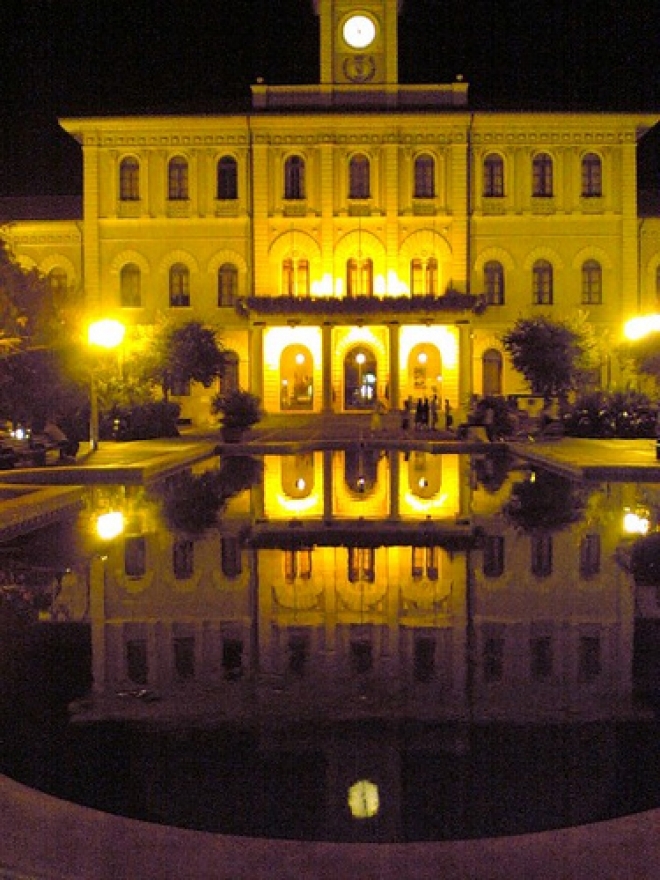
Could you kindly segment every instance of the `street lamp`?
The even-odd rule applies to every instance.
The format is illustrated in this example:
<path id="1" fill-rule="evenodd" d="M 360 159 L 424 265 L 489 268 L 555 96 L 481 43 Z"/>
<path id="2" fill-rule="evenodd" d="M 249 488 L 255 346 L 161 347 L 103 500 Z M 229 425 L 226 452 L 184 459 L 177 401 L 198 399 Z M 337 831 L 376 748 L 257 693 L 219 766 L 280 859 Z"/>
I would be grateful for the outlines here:
<path id="1" fill-rule="evenodd" d="M 120 322 L 112 319 L 103 319 L 90 324 L 88 330 L 88 342 L 90 346 L 94 346 L 110 350 L 120 345 L 124 338 L 126 328 Z M 93 367 L 90 373 L 90 429 L 89 434 L 91 451 L 97 451 L 99 444 L 99 415 L 98 396 L 95 373 Z"/>

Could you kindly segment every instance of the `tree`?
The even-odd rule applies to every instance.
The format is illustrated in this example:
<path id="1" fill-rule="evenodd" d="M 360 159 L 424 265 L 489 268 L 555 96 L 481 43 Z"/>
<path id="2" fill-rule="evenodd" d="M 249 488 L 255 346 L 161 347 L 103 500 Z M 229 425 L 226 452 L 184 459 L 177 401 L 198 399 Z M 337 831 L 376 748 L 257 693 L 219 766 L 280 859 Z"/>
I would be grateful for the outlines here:
<path id="1" fill-rule="evenodd" d="M 140 362 L 140 371 L 144 377 L 162 389 L 163 397 L 167 401 L 175 382 L 198 382 L 208 388 L 223 373 L 226 351 L 219 345 L 214 329 L 204 327 L 199 321 L 191 321 L 181 325 L 173 325 L 168 322 L 164 322 L 156 327 L 151 342 Z"/>
<path id="2" fill-rule="evenodd" d="M 509 331 L 502 335 L 501 339 L 515 369 L 524 375 L 534 393 L 548 398 L 556 396 L 565 397 L 568 392 L 580 386 L 589 372 L 598 364 L 598 353 L 591 328 L 583 318 L 579 321 L 553 321 L 544 315 L 532 318 L 520 318 Z"/>
<path id="3" fill-rule="evenodd" d="M 61 325 L 48 280 L 36 270 L 26 270 L 17 261 L 4 241 L 0 239 L 0 352 L 41 345 L 51 345 Z"/>
<path id="4" fill-rule="evenodd" d="M 631 362 L 635 371 L 650 377 L 655 381 L 656 386 L 660 386 L 660 332 L 654 331 L 646 334 L 640 338 L 625 344 L 620 349 L 620 354 L 624 362 Z"/>

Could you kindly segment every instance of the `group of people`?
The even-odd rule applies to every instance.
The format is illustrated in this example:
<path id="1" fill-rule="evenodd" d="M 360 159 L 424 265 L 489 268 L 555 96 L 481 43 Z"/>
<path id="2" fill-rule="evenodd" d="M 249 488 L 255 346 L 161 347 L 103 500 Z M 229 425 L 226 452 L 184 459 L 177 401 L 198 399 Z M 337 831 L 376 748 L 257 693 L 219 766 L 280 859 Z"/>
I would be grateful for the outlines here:
<path id="1" fill-rule="evenodd" d="M 438 429 L 440 418 L 440 402 L 436 393 L 432 398 L 425 397 L 417 399 L 416 404 L 412 396 L 405 400 L 401 416 L 401 427 L 403 431 L 408 431 L 412 426 L 415 431 L 434 431 Z M 444 401 L 444 427 L 450 430 L 452 423 L 449 400 Z"/>

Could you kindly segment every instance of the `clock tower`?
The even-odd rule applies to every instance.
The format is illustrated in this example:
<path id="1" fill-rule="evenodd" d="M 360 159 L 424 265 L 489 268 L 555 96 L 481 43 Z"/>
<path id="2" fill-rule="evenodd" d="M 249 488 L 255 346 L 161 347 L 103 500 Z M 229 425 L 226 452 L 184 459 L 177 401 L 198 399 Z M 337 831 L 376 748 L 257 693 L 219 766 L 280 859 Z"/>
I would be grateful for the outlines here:
<path id="1" fill-rule="evenodd" d="M 394 86 L 398 84 L 398 52 L 397 35 L 398 17 L 403 0 L 313 0 L 316 14 L 320 16 L 320 82 L 322 86 L 345 85 L 387 85 Z"/>

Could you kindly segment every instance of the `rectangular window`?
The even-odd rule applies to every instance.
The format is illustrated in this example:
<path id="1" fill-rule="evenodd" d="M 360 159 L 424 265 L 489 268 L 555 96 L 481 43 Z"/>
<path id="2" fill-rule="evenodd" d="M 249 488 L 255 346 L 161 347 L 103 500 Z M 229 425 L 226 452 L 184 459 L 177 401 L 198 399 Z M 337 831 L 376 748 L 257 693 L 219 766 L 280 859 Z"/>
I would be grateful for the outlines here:
<path id="1" fill-rule="evenodd" d="M 601 555 L 601 543 L 599 534 L 595 533 L 583 536 L 580 546 L 580 575 L 585 578 L 593 576 L 599 573 L 600 569 Z"/>
<path id="2" fill-rule="evenodd" d="M 368 582 L 373 582 L 375 579 L 375 549 L 371 548 L 361 548 L 353 547 L 348 549 L 348 578 L 349 582 L 353 583 L 361 581 Z"/>
<path id="3" fill-rule="evenodd" d="M 553 305 L 553 272 L 551 264 L 545 261 L 540 261 L 534 265 L 532 272 L 532 281 L 533 285 L 532 300 L 534 305 Z"/>
<path id="4" fill-rule="evenodd" d="M 296 676 L 301 677 L 305 674 L 305 669 L 309 656 L 310 647 L 309 644 L 309 639 L 305 634 L 297 633 L 290 634 L 288 645 L 288 667 L 290 672 Z"/>
<path id="5" fill-rule="evenodd" d="M 592 682 L 598 678 L 601 672 L 601 645 L 599 636 L 581 636 L 579 643 L 579 681 L 586 683 Z"/>
<path id="6" fill-rule="evenodd" d="M 414 646 L 413 672 L 415 681 L 420 682 L 429 682 L 433 677 L 435 669 L 435 642 L 433 638 L 429 637 L 420 637 L 415 639 Z"/>
<path id="7" fill-rule="evenodd" d="M 143 685 L 148 683 L 148 667 L 147 644 L 145 639 L 134 639 L 128 641 L 126 645 L 126 662 L 127 676 L 132 683 Z"/>
<path id="8" fill-rule="evenodd" d="M 418 580 L 422 579 L 424 571 L 424 547 L 412 547 L 412 553 L 411 576 L 413 580 Z"/>
<path id="9" fill-rule="evenodd" d="M 195 639 L 191 636 L 180 636 L 173 639 L 174 662 L 176 676 L 181 680 L 188 680 L 194 678 L 195 672 Z"/>
<path id="10" fill-rule="evenodd" d="M 177 580 L 186 580 L 192 578 L 194 571 L 194 542 L 191 540 L 177 540 L 173 546 L 173 571 L 174 575 Z"/>
<path id="11" fill-rule="evenodd" d="M 547 577 L 551 575 L 552 571 L 552 535 L 537 535 L 531 537 L 531 573 L 538 577 Z"/>
<path id="12" fill-rule="evenodd" d="M 230 679 L 238 678 L 242 673 L 243 657 L 242 659 L 243 649 L 243 644 L 241 640 L 234 638 L 223 638 L 222 655 L 222 666 L 226 677 Z"/>
<path id="13" fill-rule="evenodd" d="M 363 675 L 371 671 L 373 667 L 373 649 L 371 643 L 363 640 L 351 641 L 350 647 L 351 655 L 351 667 L 354 674 Z"/>
<path id="14" fill-rule="evenodd" d="M 229 578 L 235 578 L 241 575 L 242 569 L 241 550 L 238 538 L 230 537 L 221 538 L 221 563 L 222 573 Z"/>
<path id="15" fill-rule="evenodd" d="M 504 552 L 505 540 L 503 536 L 493 535 L 487 535 L 484 540 L 483 551 L 483 573 L 485 577 L 496 578 L 501 576 L 504 571 Z"/>
<path id="16" fill-rule="evenodd" d="M 500 682 L 503 676 L 504 654 L 504 638 L 500 637 L 487 637 L 484 642 L 483 653 L 483 678 L 486 683 Z"/>
<path id="17" fill-rule="evenodd" d="M 537 681 L 541 680 L 545 680 L 551 677 L 553 669 L 553 661 L 552 642 L 550 637 L 537 637 L 530 640 L 530 669 L 532 679 Z"/>
<path id="18" fill-rule="evenodd" d="M 146 573 L 146 541 L 144 536 L 127 536 L 124 540 L 124 564 L 126 576 L 130 578 L 142 578 Z"/>

